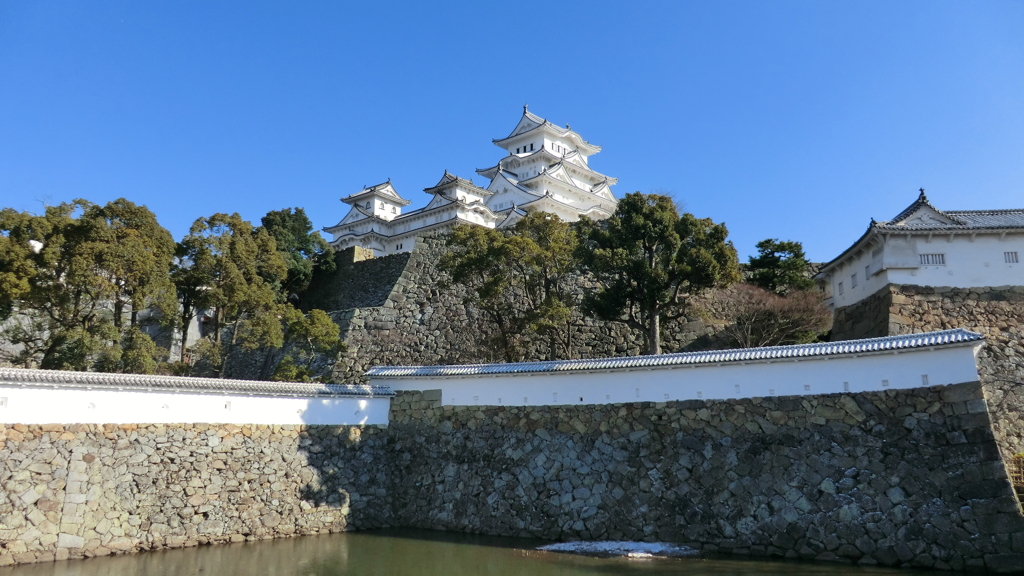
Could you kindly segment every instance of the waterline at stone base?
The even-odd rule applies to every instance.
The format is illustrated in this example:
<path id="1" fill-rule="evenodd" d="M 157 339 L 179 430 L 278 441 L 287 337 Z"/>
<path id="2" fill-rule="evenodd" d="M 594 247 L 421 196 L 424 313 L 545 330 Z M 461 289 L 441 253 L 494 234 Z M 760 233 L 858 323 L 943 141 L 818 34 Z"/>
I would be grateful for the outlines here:
<path id="1" fill-rule="evenodd" d="M 676 557 L 687 557 L 699 555 L 698 551 L 688 547 L 669 543 L 659 542 L 652 543 L 629 541 L 594 541 L 590 542 L 565 542 L 552 544 L 539 547 L 538 550 L 604 557 L 615 557 L 619 556 L 631 558 Z"/>

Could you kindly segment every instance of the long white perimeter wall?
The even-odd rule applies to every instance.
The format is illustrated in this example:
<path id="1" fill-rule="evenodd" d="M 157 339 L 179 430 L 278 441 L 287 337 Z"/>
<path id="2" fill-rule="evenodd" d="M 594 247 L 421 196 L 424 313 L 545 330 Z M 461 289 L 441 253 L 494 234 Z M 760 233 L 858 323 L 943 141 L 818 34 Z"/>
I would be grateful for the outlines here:
<path id="1" fill-rule="evenodd" d="M 308 424 L 343 425 L 387 425 L 391 398 L 330 398 L 252 397 L 232 395 L 138 392 L 128 391 L 0 388 L 0 422 L 26 424 L 98 424 L 201 423 L 289 425 Z"/>
<path id="2" fill-rule="evenodd" d="M 702 354 L 707 358 L 722 357 L 722 361 L 700 361 L 652 366 L 631 366 L 628 358 L 603 363 L 611 366 L 600 370 L 587 367 L 603 364 L 599 361 L 574 361 L 520 364 L 533 371 L 510 372 L 515 365 L 478 365 L 439 370 L 435 367 L 377 367 L 368 373 L 373 384 L 387 386 L 395 390 L 440 390 L 444 405 L 506 405 L 597 404 L 700 399 L 724 399 L 872 391 L 964 383 L 978 380 L 976 355 L 984 341 L 978 335 L 963 331 L 947 331 L 939 334 L 970 334 L 954 342 L 935 345 L 904 346 L 905 341 L 929 337 L 924 335 L 855 341 L 858 345 L 848 347 L 858 351 L 787 357 L 788 352 L 831 347 L 841 351 L 845 343 L 764 349 L 770 357 L 745 361 L 728 358 L 742 356 L 743 351 L 667 355 L 663 358 L 690 361 Z M 875 341 L 894 345 L 889 349 L 871 350 Z M 459 376 L 457 368 L 465 368 Z"/>
<path id="3" fill-rule="evenodd" d="M 120 424 L 189 423 L 290 425 L 387 425 L 392 391 L 380 387 L 246 381 L 154 376 L 88 373 L 0 368 L 0 424 Z"/>

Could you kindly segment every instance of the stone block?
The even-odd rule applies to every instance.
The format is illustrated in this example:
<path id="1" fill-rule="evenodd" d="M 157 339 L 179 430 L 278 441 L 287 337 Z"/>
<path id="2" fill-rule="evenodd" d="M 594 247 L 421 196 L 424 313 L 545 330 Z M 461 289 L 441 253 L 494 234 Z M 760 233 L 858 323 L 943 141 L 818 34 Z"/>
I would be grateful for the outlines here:
<path id="1" fill-rule="evenodd" d="M 1010 553 L 1001 553 L 997 554 L 988 554 L 984 556 L 984 562 L 986 570 L 995 573 L 1021 573 L 1024 569 L 1024 554 Z"/>
<path id="2" fill-rule="evenodd" d="M 58 533 L 57 548 L 82 548 L 85 542 L 83 537 L 66 533 Z"/>

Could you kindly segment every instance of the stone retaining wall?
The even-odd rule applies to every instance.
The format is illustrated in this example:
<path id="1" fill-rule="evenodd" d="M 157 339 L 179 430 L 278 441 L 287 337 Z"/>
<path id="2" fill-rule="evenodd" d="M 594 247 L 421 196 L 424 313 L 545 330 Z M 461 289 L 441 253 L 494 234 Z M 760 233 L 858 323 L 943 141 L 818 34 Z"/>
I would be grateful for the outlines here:
<path id="1" fill-rule="evenodd" d="M 979 373 L 992 414 L 995 433 L 1005 459 L 1024 450 L 1024 287 L 957 288 L 890 285 L 860 303 L 836 310 L 832 339 L 839 340 L 918 333 L 955 328 L 964 328 L 986 335 L 986 344 L 978 359 Z"/>
<path id="2" fill-rule="evenodd" d="M 366 458 L 383 452 L 384 436 L 380 428 L 204 425 L 82 425 L 0 426 L 0 565 L 99 556 L 115 553 L 330 532 L 387 525 L 390 517 L 387 470 L 366 465 Z M 329 468 L 333 473 L 321 475 L 319 471 Z"/>
<path id="3" fill-rule="evenodd" d="M 996 443 L 980 384 L 869 393 L 591 406 L 509 407 L 441 407 L 437 391 L 400 393 L 393 401 L 390 427 L 313 427 L 205 425 L 101 426 L 0 426 L 0 565 L 115 553 L 388 526 L 401 526 L 566 540 L 613 538 L 674 541 L 712 552 L 961 570 L 975 568 L 1002 571 L 1024 568 L 1024 523 Z"/>
<path id="4" fill-rule="evenodd" d="M 626 539 L 680 542 L 705 551 L 959 570 L 985 567 L 992 571 L 1024 570 L 1024 523 L 994 439 L 980 385 L 970 384 L 862 394 L 591 406 L 513 407 L 439 407 L 437 400 L 402 392 L 393 403 L 391 434 L 401 439 L 394 477 L 400 482 L 393 493 L 394 520 L 403 526 L 502 535 L 560 539 Z"/>

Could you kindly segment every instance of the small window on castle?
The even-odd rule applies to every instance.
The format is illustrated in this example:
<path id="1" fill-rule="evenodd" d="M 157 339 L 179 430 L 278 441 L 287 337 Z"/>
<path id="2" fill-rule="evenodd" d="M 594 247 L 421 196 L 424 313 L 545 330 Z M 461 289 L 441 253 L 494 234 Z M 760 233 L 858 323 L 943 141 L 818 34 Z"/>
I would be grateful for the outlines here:
<path id="1" fill-rule="evenodd" d="M 1018 251 L 1013 251 L 1011 252 L 1004 252 L 1004 259 L 1006 263 L 1014 264 L 1019 263 Z"/>
<path id="2" fill-rule="evenodd" d="M 530 146 L 530 151 L 533 151 L 534 149 L 534 144 L 531 143 Z"/>
<path id="3" fill-rule="evenodd" d="M 868 265 L 869 266 L 865 266 L 865 272 L 864 270 L 865 280 L 867 280 L 870 276 L 870 266 Z"/>
<path id="4" fill-rule="evenodd" d="M 392 206 L 391 211 L 393 214 L 397 213 L 396 208 L 397 207 Z"/>
<path id="5" fill-rule="evenodd" d="M 839 282 L 838 287 L 838 293 L 839 295 L 843 295 L 844 293 L 844 289 L 843 282 Z"/>
<path id="6" fill-rule="evenodd" d="M 365 208 L 368 209 L 372 208 L 371 207 L 371 202 L 366 202 Z"/>
<path id="7" fill-rule="evenodd" d="M 851 287 L 853 287 L 854 288 L 858 286 L 857 275 L 856 273 L 855 273 L 851 275 Z"/>
<path id="8" fill-rule="evenodd" d="M 920 264 L 922 265 L 945 266 L 945 255 L 940 253 L 941 254 L 920 254 Z"/>

